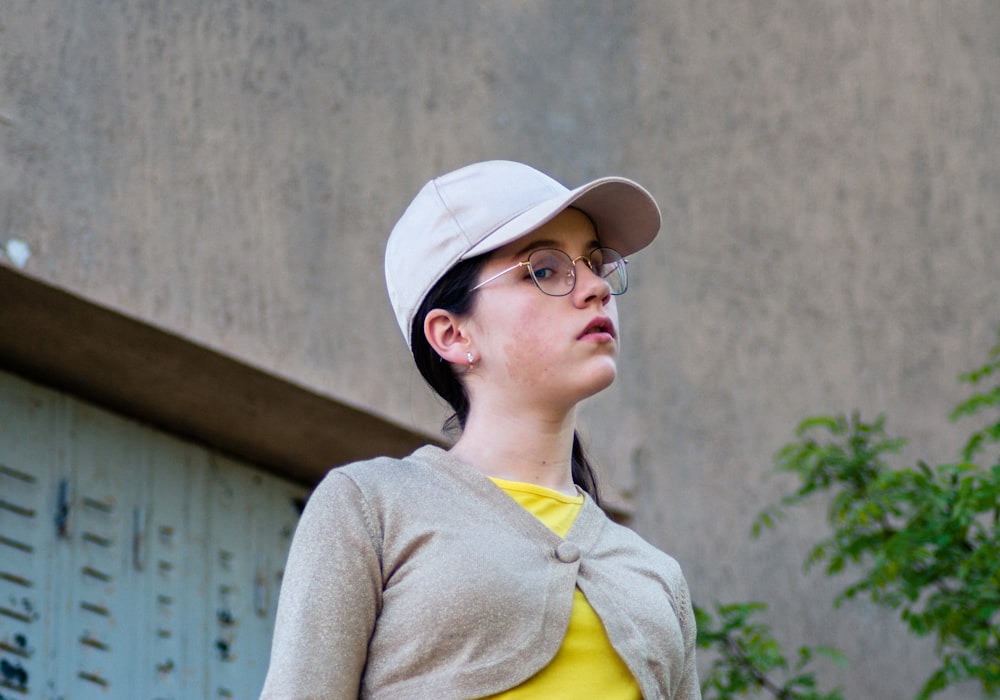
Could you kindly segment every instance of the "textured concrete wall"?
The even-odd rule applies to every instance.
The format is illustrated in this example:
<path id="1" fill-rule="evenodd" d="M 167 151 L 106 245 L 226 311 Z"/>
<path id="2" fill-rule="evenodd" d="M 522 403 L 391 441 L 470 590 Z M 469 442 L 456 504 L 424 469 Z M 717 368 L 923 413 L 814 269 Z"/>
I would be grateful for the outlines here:
<path id="1" fill-rule="evenodd" d="M 9 3 L 0 15 L 0 244 L 17 237 L 32 248 L 26 270 L 318 389 L 427 430 L 437 430 L 442 412 L 411 369 L 382 290 L 381 253 L 386 233 L 416 189 L 430 176 L 473 160 L 500 156 L 532 162 L 571 185 L 611 171 L 636 177 L 654 191 L 665 211 L 665 232 L 634 264 L 634 289 L 621 302 L 626 336 L 620 383 L 584 410 L 588 433 L 607 466 L 606 490 L 636 506 L 636 528 L 682 560 L 699 602 L 753 598 L 770 602 L 787 642 L 839 643 L 855 659 L 850 671 L 829 674 L 855 698 L 907 697 L 928 670 L 930 644 L 913 643 L 891 619 L 860 602 L 830 613 L 831 587 L 819 576 L 799 577 L 801 557 L 821 528 L 821 512 L 805 513 L 756 543 L 747 537 L 752 516 L 779 491 L 780 479 L 767 480 L 772 455 L 806 413 L 839 410 L 887 411 L 893 428 L 913 438 L 912 452 L 933 461 L 954 456 L 959 432 L 941 428 L 960 391 L 953 378 L 984 356 L 1000 318 L 1000 6 L 990 0 L 958 3 L 868 0 L 739 3 L 382 1 L 38 2 Z"/>

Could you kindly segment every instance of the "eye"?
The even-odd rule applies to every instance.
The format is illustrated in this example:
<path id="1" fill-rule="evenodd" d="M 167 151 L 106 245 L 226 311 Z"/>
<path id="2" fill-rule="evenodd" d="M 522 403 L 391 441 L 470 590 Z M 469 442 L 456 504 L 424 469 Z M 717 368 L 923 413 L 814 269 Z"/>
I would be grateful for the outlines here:
<path id="1" fill-rule="evenodd" d="M 531 254 L 528 259 L 532 273 L 537 281 L 542 281 L 548 279 L 560 274 L 567 266 L 565 261 L 560 259 L 560 256 L 557 251 L 543 250 L 538 250 Z"/>
<path id="2" fill-rule="evenodd" d="M 603 278 L 607 278 L 615 273 L 619 270 L 619 264 L 620 257 L 612 250 L 601 248 L 597 248 L 589 255 L 594 273 Z"/>
<path id="3" fill-rule="evenodd" d="M 532 269 L 536 278 L 540 280 L 544 280 L 556 274 L 556 270 L 551 267 L 535 267 L 533 264 Z"/>

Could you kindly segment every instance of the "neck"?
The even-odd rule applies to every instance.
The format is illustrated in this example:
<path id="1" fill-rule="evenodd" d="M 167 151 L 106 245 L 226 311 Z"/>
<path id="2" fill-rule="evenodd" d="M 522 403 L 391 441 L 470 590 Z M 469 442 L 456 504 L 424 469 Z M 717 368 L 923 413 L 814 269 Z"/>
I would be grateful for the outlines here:
<path id="1" fill-rule="evenodd" d="M 529 411 L 489 411 L 472 409 L 468 417 L 462 435 L 451 450 L 454 455 L 486 476 L 535 484 L 568 494 L 577 493 L 572 478 L 572 449 L 575 426 L 575 411 L 545 415 L 534 414 Z"/>

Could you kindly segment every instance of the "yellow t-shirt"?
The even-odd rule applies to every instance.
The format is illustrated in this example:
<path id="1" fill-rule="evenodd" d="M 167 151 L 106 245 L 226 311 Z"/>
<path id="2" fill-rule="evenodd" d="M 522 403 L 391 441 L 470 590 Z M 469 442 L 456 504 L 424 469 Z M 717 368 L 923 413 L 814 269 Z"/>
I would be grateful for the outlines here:
<path id="1" fill-rule="evenodd" d="M 632 674 L 611 645 L 601 621 L 578 587 L 574 593 L 574 603 L 566 635 L 558 652 L 547 666 L 523 683 L 507 691 L 491 697 L 505 699 L 566 698 L 604 700 L 636 700 L 641 698 L 641 692 Z M 561 537 L 567 534 L 581 508 L 584 499 L 582 495 L 571 496 L 537 485 L 493 478 L 493 482 Z"/>

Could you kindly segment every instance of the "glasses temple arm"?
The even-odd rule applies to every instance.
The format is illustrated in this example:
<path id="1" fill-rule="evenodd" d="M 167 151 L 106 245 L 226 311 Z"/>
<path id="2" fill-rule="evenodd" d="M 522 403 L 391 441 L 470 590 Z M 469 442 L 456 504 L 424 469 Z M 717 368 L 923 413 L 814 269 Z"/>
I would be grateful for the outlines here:
<path id="1" fill-rule="evenodd" d="M 507 268 L 485 280 L 473 287 L 470 291 L 475 291 L 505 274 L 515 269 L 530 264 L 525 260 Z"/>

